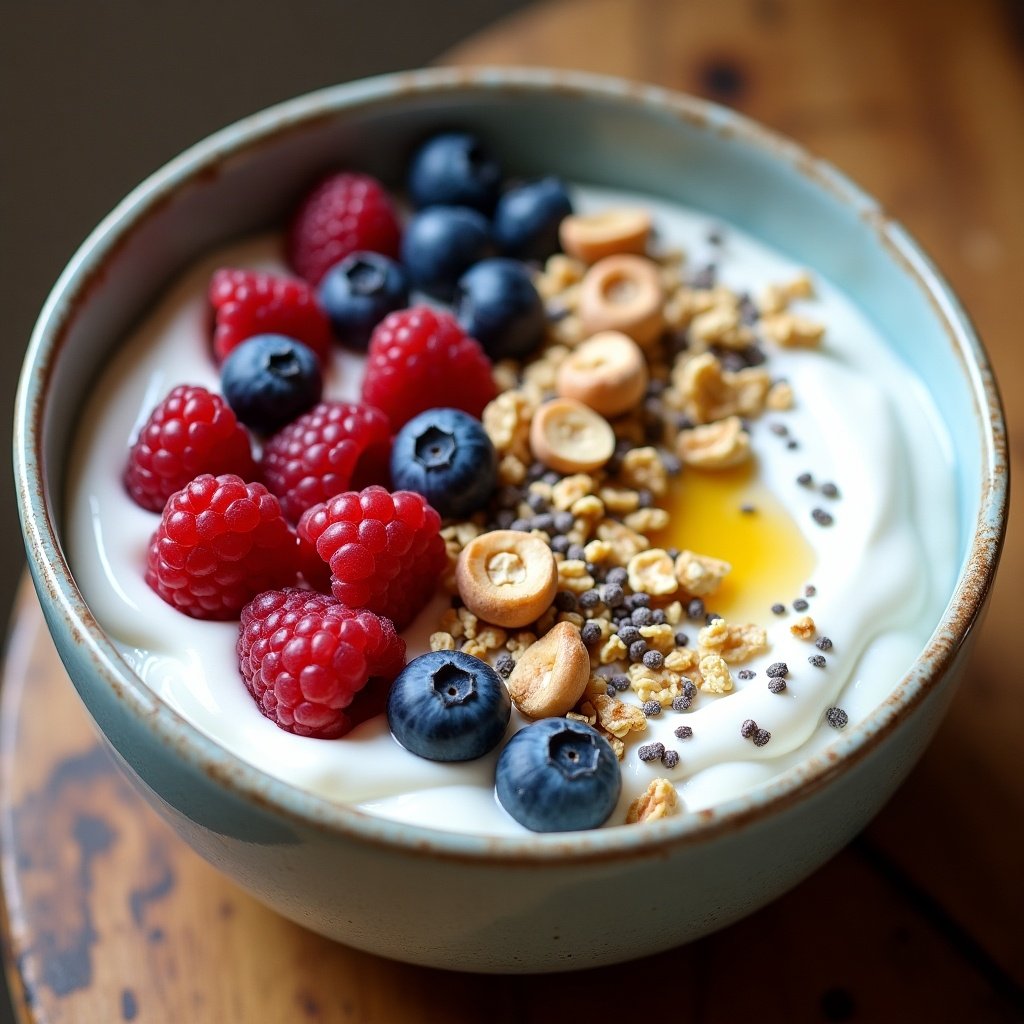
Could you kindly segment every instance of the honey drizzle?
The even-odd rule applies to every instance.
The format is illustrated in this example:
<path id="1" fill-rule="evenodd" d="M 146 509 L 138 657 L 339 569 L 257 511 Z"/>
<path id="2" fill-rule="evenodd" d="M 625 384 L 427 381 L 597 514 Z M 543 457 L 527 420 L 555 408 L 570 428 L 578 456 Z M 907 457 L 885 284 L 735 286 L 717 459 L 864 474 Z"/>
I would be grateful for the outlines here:
<path id="1" fill-rule="evenodd" d="M 777 602 L 787 604 L 800 595 L 815 566 L 815 554 L 787 510 L 758 478 L 756 460 L 752 459 L 743 465 L 729 470 L 703 471 L 687 467 L 673 483 L 665 505 L 670 515 L 669 525 L 651 538 L 654 544 L 688 550 L 727 561 L 733 567 L 716 593 L 705 599 L 708 611 L 718 612 L 731 621 L 765 623 L 770 617 L 770 607 Z"/>

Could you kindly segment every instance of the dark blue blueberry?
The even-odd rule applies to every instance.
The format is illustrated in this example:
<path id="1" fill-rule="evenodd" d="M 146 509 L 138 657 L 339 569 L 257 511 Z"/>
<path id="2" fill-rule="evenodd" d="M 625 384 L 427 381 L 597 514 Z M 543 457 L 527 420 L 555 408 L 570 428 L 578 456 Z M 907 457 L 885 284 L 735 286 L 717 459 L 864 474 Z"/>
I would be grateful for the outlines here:
<path id="1" fill-rule="evenodd" d="M 265 334 L 251 337 L 232 350 L 221 366 L 221 391 L 240 422 L 260 433 L 271 434 L 320 402 L 322 388 L 321 370 L 315 354 L 304 344 L 285 335 Z"/>
<path id="2" fill-rule="evenodd" d="M 604 823 L 615 809 L 621 790 L 621 773 L 614 751 L 605 739 L 583 722 L 560 718 L 550 718 L 528 725 L 513 736 L 499 756 L 496 773 L 496 793 L 498 801 L 512 817 L 527 828 L 539 832 L 566 831 L 595 828 Z"/>
<path id="3" fill-rule="evenodd" d="M 455 294 L 454 311 L 463 329 L 480 343 L 492 359 L 520 358 L 532 352 L 543 340 L 546 324 L 544 305 L 525 266 L 520 261 L 504 258 L 484 259 L 473 266 L 459 279 Z"/>
<path id="4" fill-rule="evenodd" d="M 401 244 L 401 258 L 412 284 L 433 296 L 446 301 L 452 299 L 457 281 L 470 266 L 489 254 L 491 242 L 489 224 L 483 215 L 469 207 L 438 206 L 428 208 L 415 215 L 408 223 Z"/>
<path id="5" fill-rule="evenodd" d="M 468 515 L 485 505 L 494 490 L 497 480 L 497 458 L 494 447 L 479 421 L 465 412 L 450 407 L 426 410 L 406 423 L 396 436 L 392 450 L 390 468 L 394 488 L 419 492 L 443 517 Z"/>
<path id="6" fill-rule="evenodd" d="M 511 714 L 511 704 L 507 689 L 497 672 L 483 661 L 459 651 L 437 651 L 422 655 L 409 662 L 392 684 L 387 703 L 387 718 L 392 734 L 403 747 L 422 757 L 437 761 L 466 761 L 480 757 L 497 746 L 505 733 Z"/>
<path id="7" fill-rule="evenodd" d="M 400 264 L 386 256 L 372 252 L 354 252 L 329 269 L 318 287 L 318 300 L 331 322 L 335 334 L 339 342 L 364 351 L 368 346 L 372 330 L 388 313 L 406 307 L 409 301 L 409 287 L 406 272 Z"/>
<path id="8" fill-rule="evenodd" d="M 490 214 L 494 208 L 500 189 L 502 174 L 500 166 L 476 136 L 462 132 L 447 132 L 432 137 L 418 149 L 411 161 L 408 178 L 408 190 L 414 205 L 419 209 L 434 205 L 465 206 Z"/>
<path id="9" fill-rule="evenodd" d="M 546 177 L 510 189 L 499 199 L 494 215 L 493 231 L 495 240 L 502 253 L 521 259 L 543 260 L 560 249 L 558 231 L 561 220 L 572 213 L 572 205 L 564 183 L 556 177 Z"/>

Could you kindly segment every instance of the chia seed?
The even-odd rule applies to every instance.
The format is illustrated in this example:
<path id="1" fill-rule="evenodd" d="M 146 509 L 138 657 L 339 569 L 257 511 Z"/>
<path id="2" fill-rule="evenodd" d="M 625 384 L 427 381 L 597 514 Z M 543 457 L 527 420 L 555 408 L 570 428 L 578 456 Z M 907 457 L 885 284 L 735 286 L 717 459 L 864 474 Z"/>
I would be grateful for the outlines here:
<path id="1" fill-rule="evenodd" d="M 643 593 L 636 593 L 631 596 L 632 605 L 632 609 L 649 606 L 650 602 L 650 595 Z"/>
<path id="2" fill-rule="evenodd" d="M 660 716 L 662 709 L 661 704 L 655 700 L 649 700 L 644 703 L 642 707 L 643 712 L 646 717 L 651 718 Z"/>
<path id="3" fill-rule="evenodd" d="M 747 681 L 757 676 L 755 671 L 748 669 L 743 669 L 738 672 L 738 678 L 742 681 Z"/>
<path id="4" fill-rule="evenodd" d="M 820 490 L 823 496 L 832 499 L 839 498 L 839 490 L 836 484 L 831 482 L 822 483 Z"/>
<path id="5" fill-rule="evenodd" d="M 679 631 L 675 633 L 674 640 L 677 647 L 684 647 L 688 646 L 689 638 L 685 632 Z"/>
<path id="6" fill-rule="evenodd" d="M 673 749 L 667 749 L 662 756 L 661 760 L 666 769 L 672 769 L 678 766 L 680 759 L 680 757 L 677 751 Z"/>
<path id="7" fill-rule="evenodd" d="M 656 625 L 661 625 L 666 623 L 666 616 L 664 610 L 660 609 L 656 609 L 651 612 L 651 624 Z"/>
<path id="8" fill-rule="evenodd" d="M 693 730 L 691 726 L 687 725 L 680 725 L 674 730 L 674 734 L 677 738 L 682 740 L 691 739 L 693 736 Z"/>
<path id="9" fill-rule="evenodd" d="M 832 650 L 833 644 L 829 637 L 822 635 L 815 640 L 815 646 L 822 651 Z"/>
<path id="10" fill-rule="evenodd" d="M 638 496 L 639 508 L 644 509 L 653 507 L 654 503 L 654 497 L 652 492 L 648 489 L 645 488 L 638 491 Z"/>
<path id="11" fill-rule="evenodd" d="M 695 684 L 688 677 L 683 677 L 682 682 L 683 693 L 687 698 L 691 700 L 695 698 L 697 690 Z"/>
<path id="12" fill-rule="evenodd" d="M 617 692 L 624 692 L 630 688 L 630 680 L 628 676 L 624 674 L 618 674 L 611 677 L 611 684 Z"/>
<path id="13" fill-rule="evenodd" d="M 629 660 L 634 663 L 642 661 L 648 650 L 647 640 L 639 639 L 630 644 L 628 650 Z"/>
<path id="14" fill-rule="evenodd" d="M 567 559 L 572 560 L 585 561 L 585 552 L 583 546 L 576 544 L 572 544 L 566 552 Z"/>
<path id="15" fill-rule="evenodd" d="M 753 504 L 745 503 L 740 506 L 740 510 L 741 514 L 748 515 L 755 514 L 757 510 Z"/>
<path id="16" fill-rule="evenodd" d="M 642 639 L 639 629 L 634 625 L 630 624 L 622 626 L 618 631 L 618 636 L 628 648 L 632 643 Z"/>
<path id="17" fill-rule="evenodd" d="M 564 535 L 560 534 L 555 536 L 550 540 L 549 545 L 552 550 L 559 553 L 565 554 L 570 546 L 570 540 Z"/>
<path id="18" fill-rule="evenodd" d="M 776 694 L 782 693 L 787 687 L 786 681 L 780 677 L 769 679 L 768 688 L 771 693 Z"/>
<path id="19" fill-rule="evenodd" d="M 649 650 L 643 655 L 642 662 L 647 668 L 654 670 L 662 668 L 664 662 L 664 658 L 662 654 L 655 650 Z"/>
<path id="20" fill-rule="evenodd" d="M 627 582 L 628 578 L 628 573 L 626 569 L 621 567 L 615 567 L 608 571 L 606 579 L 607 584 L 621 586 Z"/>
<path id="21" fill-rule="evenodd" d="M 580 633 L 581 639 L 585 645 L 591 645 L 600 641 L 602 637 L 602 631 L 597 622 L 591 621 L 587 621 L 583 626 Z"/>
<path id="22" fill-rule="evenodd" d="M 812 518 L 819 526 L 831 526 L 834 522 L 834 517 L 828 512 L 820 508 L 814 508 L 811 513 Z"/>
<path id="23" fill-rule="evenodd" d="M 494 665 L 495 669 L 502 678 L 507 679 L 511 673 L 515 665 L 515 661 L 510 652 L 502 652 L 496 659 Z"/>
<path id="24" fill-rule="evenodd" d="M 541 513 L 534 516 L 531 520 L 532 528 L 538 530 L 551 534 L 553 531 L 553 516 L 549 513 Z"/>
<path id="25" fill-rule="evenodd" d="M 592 609 L 601 603 L 601 597 L 599 592 L 595 589 L 589 589 L 578 596 L 577 600 L 580 607 L 586 610 Z"/>
<path id="26" fill-rule="evenodd" d="M 665 746 L 660 742 L 655 742 L 638 747 L 637 753 L 640 760 L 647 762 L 661 759 L 665 752 Z"/>
<path id="27" fill-rule="evenodd" d="M 605 583 L 602 593 L 604 603 L 610 608 L 616 608 L 621 606 L 625 599 L 625 594 L 620 584 L 609 582 Z M 610 579 L 611 575 L 615 570 L 610 571 L 607 578 Z"/>
<path id="28" fill-rule="evenodd" d="M 710 625 L 716 621 L 723 619 L 723 616 L 718 613 L 714 612 L 710 612 L 706 614 L 705 620 L 706 625 Z"/>
<path id="29" fill-rule="evenodd" d="M 509 529 L 519 532 L 529 532 L 531 528 L 531 524 L 530 521 L 524 518 L 516 518 L 510 525 Z"/>
<path id="30" fill-rule="evenodd" d="M 652 611 L 647 607 L 635 607 L 631 614 L 632 623 L 639 627 L 651 625 L 652 621 Z"/>
<path id="31" fill-rule="evenodd" d="M 554 605 L 559 612 L 575 612 L 578 606 L 578 602 L 575 594 L 569 591 L 557 591 L 554 600 Z"/>
<path id="32" fill-rule="evenodd" d="M 785 677 L 788 673 L 788 665 L 783 662 L 777 662 L 771 664 L 766 671 L 767 676 L 771 678 L 780 678 Z"/>
<path id="33" fill-rule="evenodd" d="M 804 589 L 804 593 L 805 597 L 812 597 L 816 595 L 817 591 L 816 587 L 812 584 L 807 584 Z"/>
<path id="34" fill-rule="evenodd" d="M 616 693 L 615 687 L 610 684 L 607 684 L 605 692 L 608 697 L 615 697 Z"/>
<path id="35" fill-rule="evenodd" d="M 692 700 L 685 696 L 682 695 L 674 697 L 671 706 L 674 711 L 681 712 L 689 710 L 692 704 Z"/>
<path id="36" fill-rule="evenodd" d="M 554 526 L 559 533 L 566 533 L 573 529 L 575 523 L 575 519 L 572 514 L 566 511 L 559 511 L 553 514 Z"/>
<path id="37" fill-rule="evenodd" d="M 774 614 L 779 615 L 784 615 L 786 610 L 784 605 L 780 603 L 776 603 L 771 606 L 771 610 Z"/>
<path id="38" fill-rule="evenodd" d="M 793 609 L 798 612 L 803 612 L 807 610 L 809 606 L 808 602 L 805 599 L 799 598 L 793 601 Z"/>
<path id="39" fill-rule="evenodd" d="M 743 721 L 740 727 L 740 733 L 741 737 L 748 739 L 754 736 L 758 729 L 758 727 L 755 721 L 751 719 L 748 719 Z"/>
<path id="40" fill-rule="evenodd" d="M 753 737 L 754 746 L 761 747 L 767 744 L 771 738 L 771 733 L 767 730 L 760 728 L 758 728 Z"/>
<path id="41" fill-rule="evenodd" d="M 667 474 L 670 476 L 676 476 L 681 472 L 682 464 L 680 459 L 672 453 L 661 451 L 659 453 Z"/>
<path id="42" fill-rule="evenodd" d="M 840 730 L 847 726 L 849 719 L 848 714 L 842 709 L 838 707 L 830 707 L 826 712 L 826 722 L 833 728 Z"/>
<path id="43" fill-rule="evenodd" d="M 795 450 L 799 448 L 799 443 L 794 439 L 788 440 L 786 445 L 787 449 L 791 450 Z"/>
<path id="44" fill-rule="evenodd" d="M 544 495 L 537 492 L 530 491 L 525 498 L 526 502 L 535 513 L 542 513 L 547 512 L 548 502 Z"/>
<path id="45" fill-rule="evenodd" d="M 824 668 L 826 665 L 826 659 L 821 654 L 808 657 L 808 663 L 817 668 Z"/>
<path id="46" fill-rule="evenodd" d="M 800 485 L 806 487 L 812 486 L 813 480 L 811 473 L 805 471 L 798 475 L 796 482 Z"/>

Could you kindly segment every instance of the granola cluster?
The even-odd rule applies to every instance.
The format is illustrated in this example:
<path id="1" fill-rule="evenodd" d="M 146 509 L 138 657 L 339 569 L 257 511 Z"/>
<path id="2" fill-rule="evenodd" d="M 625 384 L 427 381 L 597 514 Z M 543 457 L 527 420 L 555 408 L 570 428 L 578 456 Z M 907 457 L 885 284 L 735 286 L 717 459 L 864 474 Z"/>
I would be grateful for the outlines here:
<path id="1" fill-rule="evenodd" d="M 768 650 L 767 632 L 758 624 L 730 622 L 705 610 L 730 572 L 730 565 L 710 552 L 671 549 L 661 540 L 670 518 L 665 506 L 683 466 L 720 471 L 746 462 L 752 454 L 748 422 L 766 411 L 789 409 L 795 400 L 789 383 L 771 376 L 765 347 L 817 346 L 823 337 L 823 326 L 790 312 L 790 302 L 814 295 L 808 276 L 768 288 L 756 301 L 715 282 L 708 269 L 689 274 L 681 251 L 667 250 L 645 258 L 654 276 L 642 286 L 660 288 L 658 309 L 645 313 L 644 325 L 657 320 L 657 337 L 652 341 L 646 325 L 633 336 L 646 355 L 648 381 L 644 400 L 609 421 L 615 437 L 614 453 L 599 469 L 558 473 L 539 460 L 531 444 L 531 425 L 538 408 L 558 394 L 559 370 L 572 353 L 591 336 L 595 314 L 586 291 L 587 263 L 563 253 L 549 258 L 535 280 L 550 316 L 546 341 L 528 361 L 502 361 L 494 370 L 501 392 L 483 411 L 482 423 L 498 454 L 499 489 L 489 508 L 466 521 L 446 523 L 443 532 L 450 567 L 443 580 L 454 601 L 429 641 L 433 650 L 460 650 L 490 660 L 507 679 L 525 653 L 560 622 L 577 629 L 590 657 L 591 674 L 582 696 L 566 716 L 589 724 L 608 740 L 621 761 L 629 744 L 642 741 L 650 718 L 663 710 L 686 711 L 698 700 L 713 699 L 734 690 L 733 669 Z M 557 593 L 548 608 L 526 627 L 503 629 L 480 620 L 459 603 L 455 570 L 461 550 L 473 539 L 490 530 L 525 531 L 549 545 L 557 566 Z M 628 821 L 651 820 L 677 813 L 681 806 L 671 781 L 657 778 L 630 809 Z M 642 747 L 644 760 L 656 755 L 668 769 L 679 764 L 679 753 L 658 743 Z M 814 623 L 808 617 L 793 625 L 794 634 L 814 638 Z"/>

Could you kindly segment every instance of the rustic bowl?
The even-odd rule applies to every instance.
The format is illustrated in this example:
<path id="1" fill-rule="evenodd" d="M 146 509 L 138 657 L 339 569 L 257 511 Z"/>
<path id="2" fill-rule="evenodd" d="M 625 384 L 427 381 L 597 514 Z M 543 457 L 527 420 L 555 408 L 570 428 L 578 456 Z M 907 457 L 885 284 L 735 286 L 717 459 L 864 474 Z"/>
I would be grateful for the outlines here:
<path id="1" fill-rule="evenodd" d="M 21 380 L 14 438 L 19 503 L 31 571 L 48 625 L 72 680 L 117 759 L 156 809 L 195 850 L 271 907 L 318 932 L 375 953 L 416 963 L 475 971 L 544 971 L 600 965 L 655 952 L 716 929 L 769 902 L 825 861 L 869 820 L 915 763 L 948 705 L 992 583 L 1005 525 L 1008 484 L 1004 424 L 988 360 L 950 289 L 904 230 L 837 172 L 790 143 L 724 109 L 660 89 L 587 75 L 541 70 L 434 69 L 356 82 L 303 97 L 247 118 L 194 146 L 141 184 L 96 228 L 61 275 L 36 325 Z M 868 719 L 842 732 L 824 754 L 806 760 L 768 785 L 706 813 L 583 834 L 485 838 L 396 824 L 311 796 L 240 761 L 187 723 L 133 674 L 84 603 L 62 549 L 62 492 L 75 416 L 109 351 L 172 276 L 211 245 L 278 220 L 313 172 L 347 160 L 390 181 L 412 139 L 449 122 L 486 128 L 506 166 L 523 175 L 554 171 L 574 180 L 631 188 L 704 208 L 842 285 L 925 382 L 945 418 L 955 450 L 960 572 L 944 614 L 915 664 Z"/>

